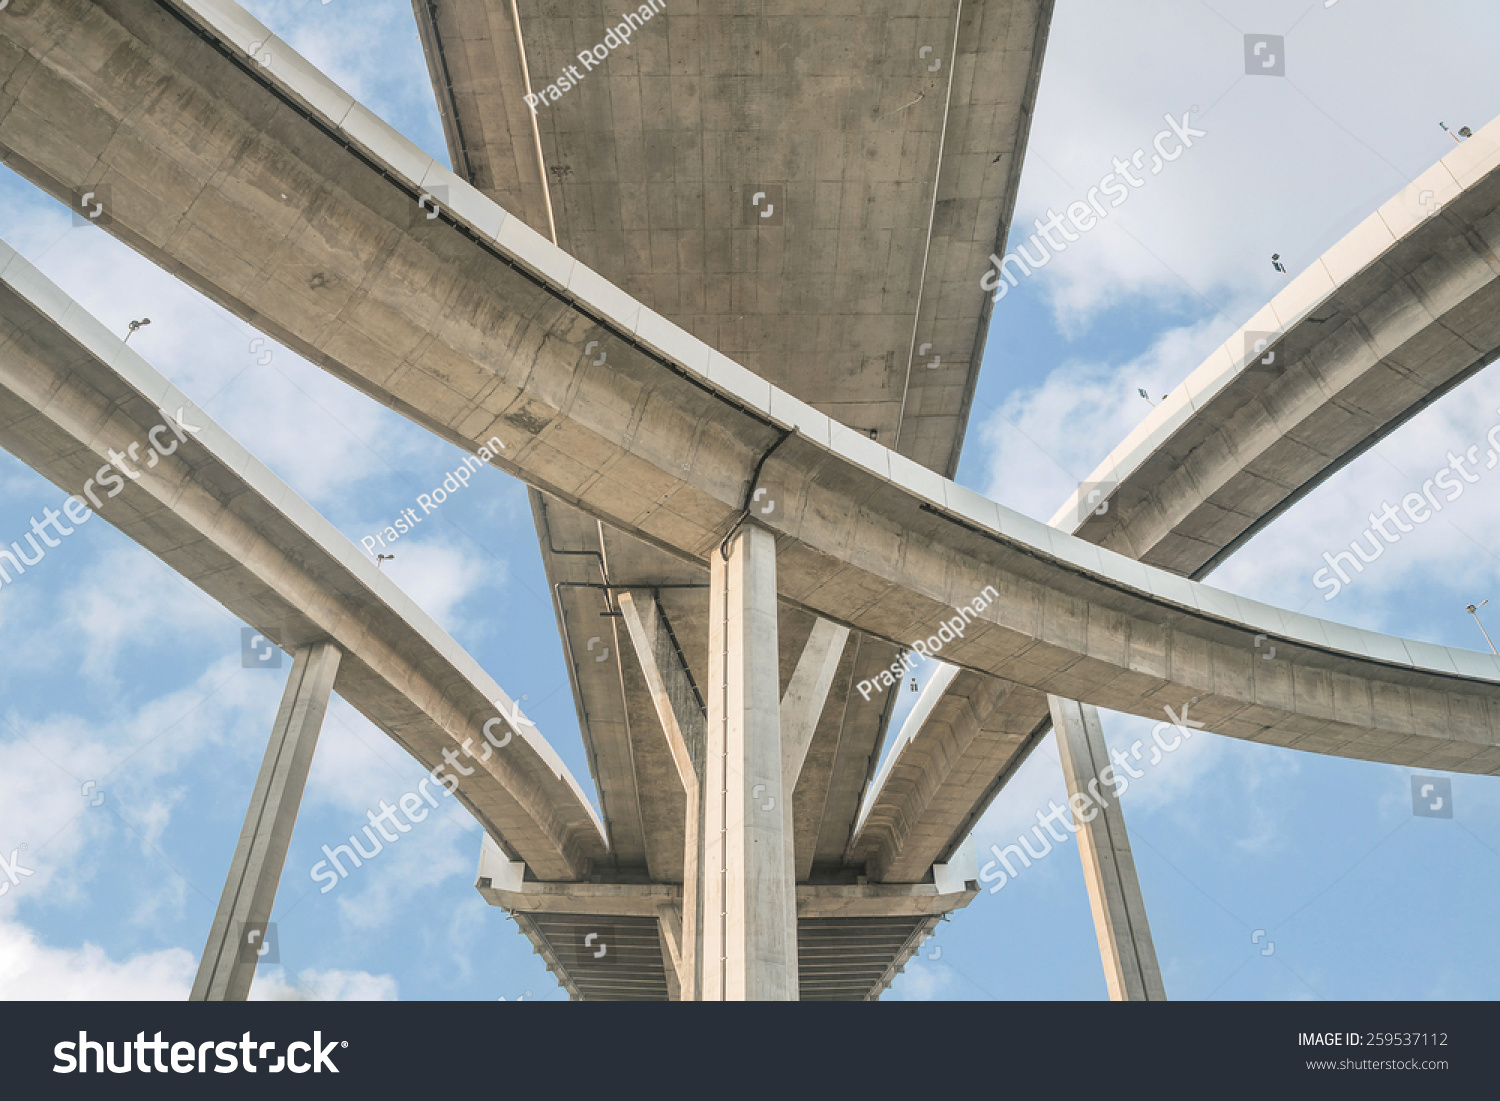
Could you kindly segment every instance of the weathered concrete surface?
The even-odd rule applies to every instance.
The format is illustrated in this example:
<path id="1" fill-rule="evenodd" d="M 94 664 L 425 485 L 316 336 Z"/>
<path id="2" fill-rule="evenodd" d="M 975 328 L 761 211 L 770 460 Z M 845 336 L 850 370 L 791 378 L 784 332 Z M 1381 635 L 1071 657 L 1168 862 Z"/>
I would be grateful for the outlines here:
<path id="1" fill-rule="evenodd" d="M 61 194 L 98 178 L 117 179 L 112 230 L 295 348 L 448 438 L 468 444 L 500 432 L 515 440 L 495 464 L 635 535 L 701 564 L 745 510 L 754 471 L 775 492 L 781 596 L 815 614 L 891 640 L 926 636 L 990 584 L 1000 591 L 965 636 L 944 649 L 944 659 L 1039 690 L 1149 717 L 1198 697 L 1194 714 L 1219 733 L 1369 759 L 1415 761 L 1481 773 L 1500 768 L 1500 710 L 1491 715 L 1500 664 L 1490 656 L 1394 640 L 1272 609 L 1153 570 L 1005 511 L 815 412 L 669 324 L 493 207 L 276 45 L 270 66 L 234 62 L 161 9 L 45 0 L 0 22 L 9 53 L 0 140 L 12 165 Z M 419 177 L 455 188 L 453 210 L 433 223 L 411 218 Z M 1500 132 L 1484 131 L 1462 147 L 1490 174 Z M 1286 663 L 1256 661 L 1254 637 L 1276 636 Z M 607 369 L 586 358 L 586 340 L 602 332 L 612 347 Z M 155 187 L 140 186 L 133 152 L 149 146 Z M 216 32 L 234 43 L 260 31 L 222 20 Z M 64 106 L 69 138 L 59 145 L 48 119 Z M 174 136 L 190 130 L 197 140 L 190 149 Z"/>
<path id="2" fill-rule="evenodd" d="M 705 585 L 697 595 L 706 610 L 707 570 L 697 569 L 653 547 L 633 541 L 640 572 L 624 571 L 617 566 L 619 535 L 603 528 L 597 520 L 532 491 L 531 500 L 542 549 L 542 562 L 553 597 L 582 736 L 610 846 L 609 860 L 595 870 L 625 875 L 647 869 L 669 880 L 681 879 L 682 795 L 674 780 L 673 763 L 639 668 L 624 658 L 631 645 L 617 617 L 614 594 L 626 590 L 604 588 L 644 576 L 662 584 L 677 582 Z"/>
<path id="3" fill-rule="evenodd" d="M 0 247 L 0 445 L 71 495 L 91 487 L 100 500 L 98 514 L 243 620 L 290 652 L 330 639 L 343 653 L 334 690 L 428 768 L 439 768 L 458 783 L 456 796 L 496 838 L 547 878 L 576 879 L 607 852 L 598 821 L 558 756 L 493 680 L 358 549 L 131 350 L 8 247 Z M 111 498 L 98 473 L 117 455 L 170 444 L 173 452 L 140 470 Z M 503 748 L 491 749 L 483 734 L 486 723 L 504 718 L 490 729 Z M 179 414 L 196 431 L 168 432 Z"/>
<path id="4" fill-rule="evenodd" d="M 680 854 L 683 809 L 650 695 L 625 652 L 630 648 L 613 612 L 621 592 L 653 591 L 691 679 L 700 686 L 707 677 L 708 571 L 601 524 L 579 511 L 533 492 L 533 507 L 543 548 L 542 557 L 559 612 L 558 619 L 581 720 L 580 727 L 599 791 L 601 811 L 612 845 L 609 867 L 626 874 L 645 868 L 661 868 L 667 881 L 680 882 L 681 870 L 672 866 L 672 854 Z M 862 636 L 848 648 L 866 655 L 858 669 L 846 651 L 829 694 L 835 702 L 822 710 L 799 775 L 793 805 L 801 879 L 806 880 L 816 856 L 823 865 L 841 865 L 855 808 L 870 778 L 885 724 L 885 701 L 864 702 L 849 689 L 895 659 L 890 645 Z M 815 619 L 798 609 L 782 606 L 779 625 L 781 681 L 789 686 Z"/>
<path id="5" fill-rule="evenodd" d="M 653 591 L 692 680 L 700 686 L 707 677 L 708 569 L 666 553 L 533 491 L 532 499 L 549 586 L 553 590 L 585 745 L 600 795 L 600 807 L 612 848 L 607 867 L 626 875 L 649 868 L 662 870 L 665 881 L 680 882 L 683 809 L 650 694 L 626 651 L 630 649 L 615 612 L 620 592 Z M 801 881 L 807 880 L 815 860 L 823 867 L 841 867 L 856 809 L 873 773 L 888 715 L 886 700 L 864 701 L 851 687 L 894 661 L 896 651 L 887 643 L 861 635 L 846 648 L 798 775 L 792 806 Z M 816 618 L 784 604 L 779 617 L 781 683 L 789 687 Z"/>
<path id="6" fill-rule="evenodd" d="M 509 3 L 504 0 L 464 2 L 413 0 L 413 8 L 454 170 L 508 211 L 524 219 L 537 232 L 550 237 L 553 224 L 545 182 L 547 170 L 538 153 L 532 112 L 524 101 L 526 86 L 522 69 L 522 49 Z"/>
<path id="7" fill-rule="evenodd" d="M 296 822 L 298 812 L 340 662 L 341 652 L 331 643 L 317 643 L 297 653 L 249 803 L 247 813 L 190 995 L 192 1001 L 243 1001 L 248 997 Z"/>
<path id="8" fill-rule="evenodd" d="M 852 632 L 835 675 L 834 685 L 804 760 L 794 795 L 798 883 L 839 874 L 844 868 L 859 809 L 874 777 L 895 702 L 894 693 L 879 694 L 866 699 L 855 686 L 870 679 L 897 660 L 899 648 L 890 642 L 861 632 Z"/>
<path id="9" fill-rule="evenodd" d="M 989 322 L 990 297 L 978 286 L 994 251 L 1004 252 L 1052 10 L 1052 0 L 884 0 L 767 8 L 750 0 L 710 4 L 675 0 L 590 71 L 576 55 L 602 41 L 622 10 L 598 0 L 566 6 L 519 0 L 519 34 L 508 4 L 491 0 L 414 0 L 455 171 L 547 237 L 549 196 L 559 245 L 581 262 L 716 349 L 822 411 L 946 476 L 955 471 Z M 583 80 L 531 116 L 519 60 L 524 47 L 533 90 L 543 89 L 572 64 Z"/>

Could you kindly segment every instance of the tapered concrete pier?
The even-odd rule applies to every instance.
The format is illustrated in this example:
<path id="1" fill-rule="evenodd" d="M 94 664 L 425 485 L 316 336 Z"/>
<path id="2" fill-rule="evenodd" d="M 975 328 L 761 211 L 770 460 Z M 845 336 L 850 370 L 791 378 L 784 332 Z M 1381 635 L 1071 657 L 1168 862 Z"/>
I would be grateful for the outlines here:
<path id="1" fill-rule="evenodd" d="M 242 1001 L 247 999 L 258 961 L 265 947 L 266 931 L 314 753 L 341 660 L 341 650 L 326 641 L 301 650 L 296 655 L 204 953 L 189 998 L 195 1001 Z"/>
<path id="2" fill-rule="evenodd" d="M 1053 696 L 1049 700 L 1069 797 L 1075 809 L 1074 819 L 1086 883 L 1111 1000 L 1167 1000 L 1119 800 L 1107 784 L 1097 782 L 1102 770 L 1110 766 L 1110 756 L 1096 707 Z M 1086 807 L 1081 814 L 1075 811 L 1080 804 Z"/>

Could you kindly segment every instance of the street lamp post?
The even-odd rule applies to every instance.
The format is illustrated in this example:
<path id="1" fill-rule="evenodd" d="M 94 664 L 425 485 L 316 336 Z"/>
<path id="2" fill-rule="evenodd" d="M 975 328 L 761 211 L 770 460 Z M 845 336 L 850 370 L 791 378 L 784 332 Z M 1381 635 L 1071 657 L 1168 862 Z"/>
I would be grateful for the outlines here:
<path id="1" fill-rule="evenodd" d="M 1487 599 L 1477 605 L 1473 604 L 1466 605 L 1466 611 L 1474 617 L 1493 653 L 1500 655 L 1496 650 L 1495 646 L 1479 618 L 1477 614 L 1478 609 L 1487 604 Z"/>

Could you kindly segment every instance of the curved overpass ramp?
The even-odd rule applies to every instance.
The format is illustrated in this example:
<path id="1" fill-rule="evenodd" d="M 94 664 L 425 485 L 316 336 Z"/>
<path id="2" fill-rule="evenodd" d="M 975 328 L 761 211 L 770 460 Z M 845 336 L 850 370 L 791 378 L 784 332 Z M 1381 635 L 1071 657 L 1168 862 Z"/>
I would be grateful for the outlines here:
<path id="1" fill-rule="evenodd" d="M 0 243 L 0 445 L 71 495 L 98 502 L 97 513 L 248 624 L 290 652 L 329 640 L 343 653 L 332 689 L 424 765 L 456 780 L 455 795 L 505 850 L 552 878 L 578 879 L 607 854 L 607 842 L 588 800 L 556 753 L 510 698 L 463 649 L 335 528 L 119 339 L 72 302 L 16 252 Z M 118 456 L 130 456 L 117 467 L 113 477 L 103 476 Z"/>
<path id="2" fill-rule="evenodd" d="M 1200 579 L 1319 483 L 1500 355 L 1500 127 L 1492 122 L 1403 189 L 1300 275 L 1205 361 L 1108 456 L 1051 520 L 1054 527 L 1175 574 Z M 907 739 L 851 847 L 852 859 L 870 861 L 892 880 L 905 881 L 954 848 L 1051 725 L 1046 698 L 961 670 Z M 1371 760 L 1456 771 L 1491 771 L 1463 747 L 1391 746 Z M 1316 752 L 1329 751 L 1319 738 L 1282 740 L 1268 735 L 1259 739 Z"/>

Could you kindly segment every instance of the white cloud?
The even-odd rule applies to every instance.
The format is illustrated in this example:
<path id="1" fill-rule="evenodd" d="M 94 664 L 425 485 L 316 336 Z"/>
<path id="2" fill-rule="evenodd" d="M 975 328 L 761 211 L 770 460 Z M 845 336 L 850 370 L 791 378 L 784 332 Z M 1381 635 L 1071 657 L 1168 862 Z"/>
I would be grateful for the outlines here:
<path id="1" fill-rule="evenodd" d="M 384 570 L 418 605 L 451 633 L 461 633 L 466 619 L 460 611 L 480 588 L 493 584 L 503 584 L 507 574 L 503 563 L 469 554 L 443 537 L 416 542 L 403 540 L 396 560 L 385 564 Z"/>
<path id="2" fill-rule="evenodd" d="M 331 502 L 368 477 L 394 477 L 392 463 L 410 448 L 405 432 L 392 433 L 392 416 L 353 388 L 284 349 L 276 349 L 272 363 L 262 366 L 258 363 L 235 375 L 201 387 L 202 393 L 215 395 L 205 408 L 216 421 L 310 501 Z"/>
<path id="3" fill-rule="evenodd" d="M 1108 452 L 1151 412 L 1136 390 L 1144 387 L 1156 402 L 1202 362 L 1222 340 L 1207 323 L 1166 330 L 1146 352 L 1121 365 L 1073 360 L 1056 369 L 1038 388 L 1013 391 L 998 410 L 981 423 L 978 433 L 988 459 L 988 497 L 1046 522 L 1082 481 L 1086 481 Z"/>
<path id="4" fill-rule="evenodd" d="M 414 777 L 419 781 L 423 772 L 413 757 L 344 700 L 335 696 L 327 714 L 304 795 L 304 807 L 328 806 L 347 817 L 362 817 L 366 809 L 375 809 L 381 797 L 387 799 L 409 790 Z"/>
<path id="5" fill-rule="evenodd" d="M 1015 843 L 1017 837 L 1037 825 L 1036 812 L 1047 813 L 1052 802 L 1066 804 L 1067 792 L 1055 745 L 1055 734 L 1049 733 L 1017 771 L 976 825 L 974 832 L 980 867 L 990 858 L 989 847 L 993 844 L 1003 847 Z M 1071 841 L 1063 843 L 1063 847 L 1071 847 Z"/>
<path id="6" fill-rule="evenodd" d="M 84 649 L 82 675 L 106 684 L 114 683 L 120 659 L 160 638 L 170 637 L 181 644 L 191 638 L 225 637 L 238 629 L 238 622 L 219 605 L 154 556 L 133 544 L 110 548 L 82 569 L 74 568 L 66 596 L 61 600 L 67 615 L 60 627 L 77 630 Z M 97 516 L 90 523 L 101 522 Z"/>
<path id="7" fill-rule="evenodd" d="M 489 962 L 489 951 L 484 933 L 489 904 L 475 894 L 454 909 L 446 930 L 447 947 L 458 976 L 466 980 L 475 974 L 474 957 L 477 948 L 482 960 Z M 463 844 L 471 858 L 466 869 L 471 871 L 477 859 L 478 834 L 470 834 Z"/>
<path id="8" fill-rule="evenodd" d="M 0 921 L 0 1000 L 85 1000 L 186 1001 L 197 965 L 196 957 L 183 948 L 171 948 L 136 955 L 122 961 L 111 960 L 103 949 L 89 942 L 77 949 L 55 948 L 44 945 L 30 929 L 14 921 Z"/>
<path id="9" fill-rule="evenodd" d="M 433 618 L 455 630 L 453 624 L 458 607 L 478 588 L 492 580 L 496 569 L 445 540 L 430 540 L 403 545 L 400 561 L 386 562 L 391 578 Z"/>
<path id="10" fill-rule="evenodd" d="M 427 68 L 422 55 L 409 4 L 373 4 L 356 0 L 247 0 L 245 6 L 293 49 L 350 94 L 447 164 Z"/>
<path id="11" fill-rule="evenodd" d="M 281 966 L 259 968 L 249 994 L 250 1001 L 393 1001 L 398 999 L 398 981 L 392 976 L 359 971 L 305 969 L 298 974 L 295 981 L 290 981 Z"/>
<path id="12" fill-rule="evenodd" d="M 20 923 L 0 921 L 0 1000 L 79 1000 L 186 1001 L 199 963 L 193 953 L 179 947 L 138 954 L 122 961 L 112 960 L 102 948 L 89 942 L 76 949 L 50 947 L 42 943 L 33 931 Z M 395 977 L 359 971 L 306 969 L 291 982 L 282 967 L 259 968 L 250 992 L 250 1000 L 267 1001 L 308 1000 L 395 1000 L 399 992 Z"/>
<path id="13" fill-rule="evenodd" d="M 1485 648 L 1481 634 L 1462 614 L 1463 597 L 1442 604 L 1401 598 L 1421 591 L 1473 593 L 1474 601 L 1490 594 L 1500 576 L 1500 515 L 1493 507 L 1494 494 L 1500 491 L 1500 467 L 1485 470 L 1489 430 L 1500 423 L 1500 375 L 1489 372 L 1479 375 L 1422 413 L 1309 495 L 1231 559 L 1213 578 L 1214 585 L 1299 609 L 1316 616 L 1349 622 L 1410 637 L 1450 640 L 1473 649 Z M 1330 602 L 1311 580 L 1325 566 L 1324 553 L 1336 554 L 1358 540 L 1370 553 L 1364 534 L 1386 503 L 1398 506 L 1404 494 L 1415 493 L 1454 455 L 1459 458 L 1476 446 L 1475 483 L 1461 482 L 1463 494 L 1407 534 L 1385 526 L 1400 538 L 1360 573 L 1348 569 L 1353 583 Z"/>
<path id="14" fill-rule="evenodd" d="M 310 872 L 322 858 L 321 848 L 349 844 L 350 834 L 360 834 L 360 844 L 368 851 L 373 842 L 360 833 L 368 823 L 367 812 L 381 813 L 381 802 L 397 807 L 403 794 L 417 791 L 425 772 L 399 747 L 343 701 L 335 701 L 320 742 L 304 797 L 304 817 L 314 806 L 334 807 L 334 814 L 318 816 L 320 832 L 307 852 L 308 868 L 288 867 L 300 890 L 317 891 L 317 897 L 336 898 L 342 920 L 363 931 L 389 925 L 402 911 L 399 906 L 455 876 L 472 876 L 479 850 L 478 824 L 460 803 L 444 795 L 442 784 L 428 785 L 440 804 L 422 822 L 412 822 L 401 815 L 410 832 L 398 831 L 395 843 L 380 838 L 381 850 L 357 869 L 346 861 L 350 874 L 323 896 Z"/>
<path id="15" fill-rule="evenodd" d="M 1295 752 L 1268 747 L 1241 747 L 1209 730 L 1194 730 L 1190 737 L 1178 737 L 1177 730 L 1163 730 L 1163 742 L 1177 747 L 1163 753 L 1151 739 L 1157 720 L 1110 712 L 1100 713 L 1116 775 L 1125 781 L 1125 790 L 1118 798 L 1132 832 L 1143 835 L 1162 826 L 1190 835 L 1202 833 L 1205 805 L 1223 797 L 1227 786 L 1260 794 L 1247 802 L 1252 808 L 1248 819 L 1226 824 L 1215 820 L 1215 828 L 1231 831 L 1225 840 L 1246 851 L 1264 851 L 1288 843 L 1276 795 L 1300 766 Z M 1067 804 L 1067 790 L 1053 732 L 1048 734 L 977 823 L 974 833 L 980 867 L 995 858 L 990 846 L 1005 848 L 1027 833 L 1027 851 L 1044 853 L 1038 862 L 1063 861 L 1070 876 L 1080 868 L 1075 834 L 1058 843 L 1036 817 Z M 1021 873 L 1013 878 L 1035 877 L 1036 873 L 1012 857 L 1012 863 Z M 1059 832 L 1067 831 L 1067 814 L 1055 821 Z M 995 886 L 993 880 L 980 888 L 987 894 Z M 999 890 L 1012 889 L 1008 880 Z"/>
<path id="16" fill-rule="evenodd" d="M 1039 274 L 1063 324 L 1079 326 L 1101 308 L 1138 296 L 1222 313 L 1225 334 L 1242 323 L 1247 291 L 1257 301 L 1269 298 L 1279 284 L 1268 257 L 1278 251 L 1295 273 L 1388 197 L 1452 148 L 1437 122 L 1478 127 L 1500 112 L 1500 90 L 1490 78 L 1490 43 L 1500 31 L 1500 10 L 1482 0 L 1449 0 L 1414 10 L 1398 0 L 1358 0 L 1327 9 L 1304 0 L 1265 0 L 1185 4 L 1170 0 L 1137 0 L 1124 18 L 1113 0 L 1081 0 L 1058 6 L 1052 23 L 1016 220 L 1017 231 L 1050 208 L 1060 213 L 1112 169 L 1114 157 L 1128 158 L 1164 127 L 1163 115 L 1190 111 L 1208 135 L 1137 190 L 1110 217 Z M 1248 33 L 1285 35 L 1286 77 L 1245 76 L 1244 37 Z"/>
<path id="17" fill-rule="evenodd" d="M 472 877 L 477 863 L 481 837 L 477 824 L 462 806 L 440 796 L 440 809 L 434 811 L 421 823 L 409 823 L 410 833 L 399 834 L 396 842 L 382 841 L 383 850 L 356 870 L 338 886 L 340 916 L 350 927 L 361 932 L 387 927 L 407 909 L 402 904 L 420 896 L 431 894 L 434 887 L 455 876 Z M 362 819 L 350 829 L 362 829 L 366 822 Z"/>
<path id="18" fill-rule="evenodd" d="M 893 1001 L 931 1001 L 951 998 L 956 985 L 952 968 L 944 964 L 924 962 L 920 957 L 914 957 L 883 999 Z"/>
<path id="19" fill-rule="evenodd" d="M 127 836 L 156 862 L 158 843 L 170 825 L 172 812 L 189 794 L 189 785 L 171 783 L 204 750 L 236 757 L 259 757 L 280 687 L 262 678 L 237 675 L 227 659 L 205 670 L 194 683 L 151 699 L 133 713 L 122 713 L 100 728 L 66 712 L 38 722 L 10 716 L 5 723 L 9 736 L 0 741 L 0 842 L 10 842 L 4 853 L 23 843 L 26 866 L 34 873 L 0 899 L 0 916 L 23 904 L 63 904 L 84 896 L 98 868 L 92 856 L 113 832 Z M 132 921 L 148 923 L 162 910 L 180 914 L 189 885 L 175 874 L 164 874 L 131 904 Z M 218 883 L 197 885 L 199 890 L 216 899 Z"/>

